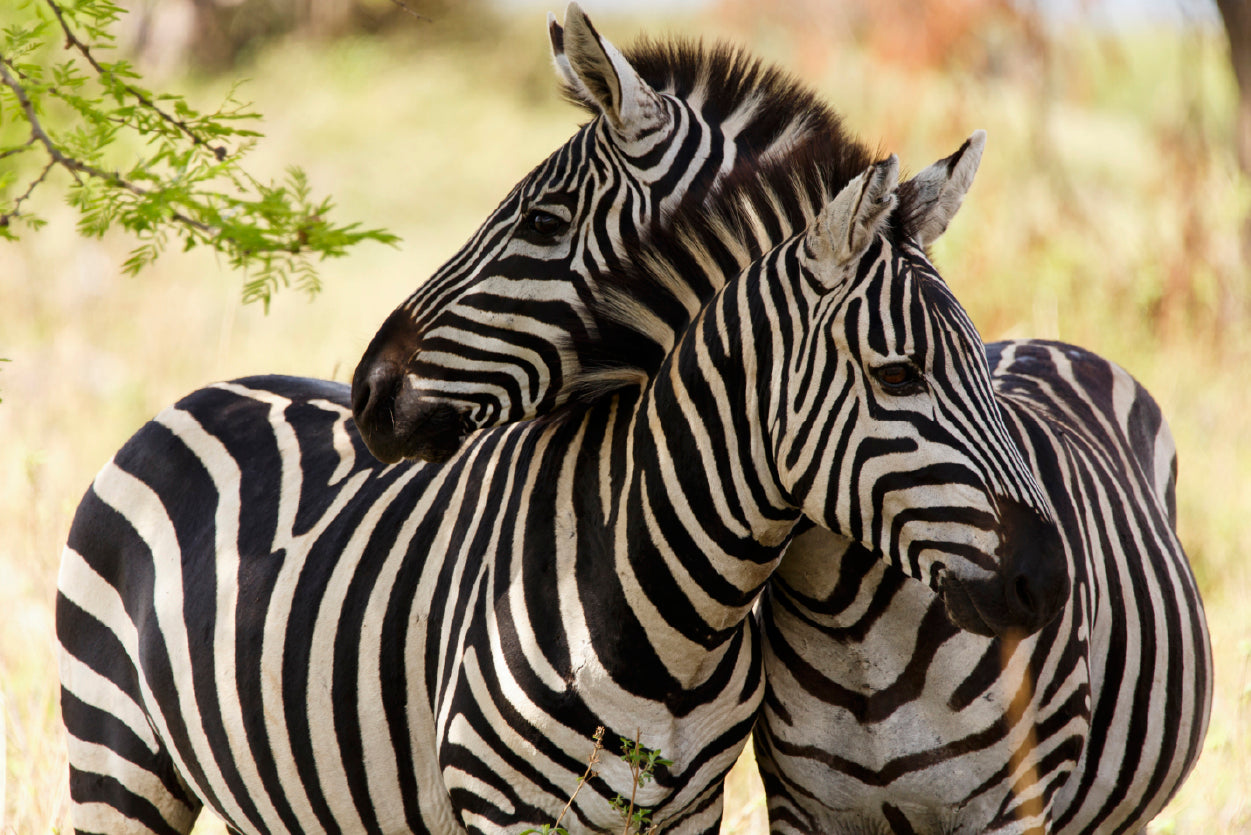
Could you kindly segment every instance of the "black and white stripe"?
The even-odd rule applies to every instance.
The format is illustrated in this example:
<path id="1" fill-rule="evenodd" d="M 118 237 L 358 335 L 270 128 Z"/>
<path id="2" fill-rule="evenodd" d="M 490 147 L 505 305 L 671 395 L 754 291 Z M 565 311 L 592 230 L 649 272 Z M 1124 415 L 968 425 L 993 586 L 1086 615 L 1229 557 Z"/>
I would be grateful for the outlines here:
<path id="1" fill-rule="evenodd" d="M 1166 422 L 1149 394 L 1120 367 L 1076 347 L 1034 340 L 988 346 L 994 406 L 1029 464 L 1061 529 L 1074 586 L 1063 614 L 1033 638 L 988 638 L 951 625 L 951 604 L 908 576 L 915 567 L 897 550 L 881 556 L 818 529 L 797 538 L 767 588 L 760 613 L 768 693 L 756 737 L 775 832 L 1132 832 L 1142 830 L 1176 792 L 1198 759 L 1213 697 L 1210 642 L 1195 580 L 1175 532 L 1175 451 Z M 719 212 L 692 205 L 679 214 L 673 245 L 662 251 L 664 287 L 626 285 L 616 295 L 647 300 L 619 305 L 649 336 L 629 346 L 601 345 L 601 364 L 617 377 L 626 366 L 644 378 L 721 277 L 750 262 L 777 237 L 805 224 L 837 185 L 848 149 L 815 143 L 721 194 Z M 978 134 L 958 152 L 915 178 L 914 206 L 943 200 L 931 184 L 985 141 Z M 913 223 L 927 245 L 944 226 Z M 974 411 L 970 426 L 988 416 Z"/>
<path id="2" fill-rule="evenodd" d="M 1040 493 L 1002 423 L 971 426 L 961 417 L 990 409 L 990 381 L 980 343 L 899 216 L 926 221 L 953 208 L 894 206 L 917 189 L 896 189 L 894 158 L 851 180 L 806 234 L 791 239 L 727 286 L 682 337 L 652 380 L 568 405 L 555 416 L 478 433 L 445 464 L 381 464 L 368 454 L 350 419 L 343 386 L 288 378 L 253 378 L 199 390 L 142 428 L 100 473 L 75 516 L 59 580 L 58 622 L 75 828 L 81 832 L 187 832 L 203 803 L 238 831 L 509 832 L 552 821 L 577 783 L 597 724 L 661 750 L 675 762 L 637 795 L 665 832 L 716 832 L 722 779 L 751 733 L 764 692 L 760 638 L 749 612 L 804 516 L 873 551 L 914 555 L 906 564 L 977 628 L 1010 631 L 1048 621 L 1069 585 Z M 613 831 L 619 824 L 608 800 L 633 781 L 624 764 L 607 758 L 564 819 L 570 831 Z M 919 383 L 902 387 L 887 368 L 912 363 Z"/>
<path id="3" fill-rule="evenodd" d="M 1062 526 L 1074 587 L 1065 614 L 1032 640 L 992 640 L 953 628 L 945 604 L 930 589 L 844 540 L 813 532 L 792 547 L 762 605 L 769 697 L 757 736 L 777 831 L 981 831 L 1130 832 L 1143 828 L 1175 792 L 1197 759 L 1211 706 L 1210 642 L 1194 579 L 1175 533 L 1173 447 L 1167 426 L 1151 398 L 1122 368 L 1072 346 L 1030 341 L 990 347 L 997 411 L 1007 423 Z M 817 140 L 760 171 L 731 179 L 719 213 L 697 203 L 681 211 L 676 233 L 650 270 L 657 283 L 624 283 L 593 311 L 631 323 L 648 338 L 582 344 L 584 388 L 593 391 L 654 372 L 684 326 L 725 278 L 810 218 L 840 182 L 841 167 L 862 149 Z M 941 198 L 919 177 L 915 206 Z M 944 230 L 915 224 L 924 245 Z M 916 565 L 896 551 L 887 556 L 916 576 Z M 990 419 L 983 413 L 970 415 L 970 425 Z"/>

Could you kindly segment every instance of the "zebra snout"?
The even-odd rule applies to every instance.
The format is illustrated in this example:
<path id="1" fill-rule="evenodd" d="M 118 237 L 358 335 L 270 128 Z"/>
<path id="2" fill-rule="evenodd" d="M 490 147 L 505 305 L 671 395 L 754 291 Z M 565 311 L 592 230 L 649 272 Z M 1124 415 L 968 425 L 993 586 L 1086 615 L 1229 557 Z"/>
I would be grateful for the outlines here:
<path id="1" fill-rule="evenodd" d="M 1058 529 L 1054 522 L 1045 519 L 1034 509 L 1015 501 L 1002 503 L 1000 510 L 1002 530 L 1003 586 L 1006 608 L 1005 627 L 1031 634 L 1041 629 L 1055 617 L 1067 603 L 1071 585 L 1067 561 Z"/>
<path id="2" fill-rule="evenodd" d="M 372 454 L 384 463 L 394 463 L 404 457 L 439 463 L 447 460 L 458 450 L 468 430 L 466 414 L 450 403 L 430 399 L 411 387 L 402 368 L 391 362 L 377 362 L 366 368 L 359 368 L 352 385 L 352 405 L 354 418 L 363 440 Z"/>
<path id="3" fill-rule="evenodd" d="M 403 370 L 396 364 L 391 362 L 361 363 L 357 369 L 352 383 L 351 400 L 354 420 L 367 447 L 374 456 L 384 463 L 393 463 L 404 456 L 403 446 L 396 430 L 396 405 L 404 380 Z"/>
<path id="4" fill-rule="evenodd" d="M 435 463 L 445 462 L 457 452 L 469 431 L 467 413 L 452 404 L 422 396 L 405 386 L 397 397 L 394 422 L 396 434 L 400 441 L 404 457 Z"/>
<path id="5" fill-rule="evenodd" d="M 1000 508 L 1000 569 L 997 576 L 979 580 L 963 580 L 944 574 L 941 591 L 949 619 L 958 627 L 981 635 L 1022 637 L 1039 631 L 1058 615 L 1068 601 L 1071 584 L 1066 558 L 1059 532 L 1054 523 L 1044 519 L 1034 509 L 1013 501 L 1002 501 Z"/>

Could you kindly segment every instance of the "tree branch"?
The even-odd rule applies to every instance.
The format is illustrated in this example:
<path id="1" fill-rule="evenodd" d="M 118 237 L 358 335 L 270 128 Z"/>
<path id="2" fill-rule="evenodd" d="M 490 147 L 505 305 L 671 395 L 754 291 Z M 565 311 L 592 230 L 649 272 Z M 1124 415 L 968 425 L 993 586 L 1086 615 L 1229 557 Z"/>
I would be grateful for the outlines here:
<path id="1" fill-rule="evenodd" d="M 45 131 L 31 102 L 20 82 L 10 73 L 7 59 L 0 55 L 0 78 L 15 94 L 31 129 L 31 141 L 36 141 L 44 147 L 50 158 L 49 168 L 56 164 L 75 174 L 82 173 L 142 197 L 149 196 L 149 191 L 123 178 L 116 172 L 110 173 L 65 154 Z M 171 211 L 171 218 L 206 235 L 213 235 L 215 231 L 212 227 L 176 211 Z M 17 214 L 17 203 L 14 209 L 2 216 L 5 224 Z M 36 183 L 43 180 L 47 173 L 47 167 Z M 19 203 L 29 195 L 29 191 L 17 202 Z"/>
<path id="2" fill-rule="evenodd" d="M 388 231 L 328 222 L 331 200 L 314 201 L 302 170 L 290 166 L 284 183 L 264 185 L 238 165 L 257 133 L 234 127 L 234 121 L 258 117 L 232 99 L 216 112 L 203 115 L 190 108 L 180 96 L 157 96 L 125 81 L 134 74 L 125 62 L 100 62 L 93 53 L 112 41 L 107 29 L 120 10 L 110 2 L 83 2 L 76 10 L 61 0 L 41 0 L 54 14 L 64 36 L 63 46 L 47 35 L 58 30 L 38 3 L 26 12 L 39 18 L 36 24 L 6 28 L 0 35 L 0 90 L 6 103 L 12 91 L 14 122 L 25 119 L 29 133 L 25 140 L 12 140 L 0 153 L 1 160 L 40 148 L 48 157 L 40 172 L 31 164 L 24 191 L 14 202 L 9 196 L 10 177 L 0 187 L 0 239 L 17 238 L 12 222 L 17 216 L 33 227 L 41 222 L 29 209 L 29 197 L 48 180 L 53 168 L 63 168 L 75 180 L 67 199 L 79 210 L 79 231 L 94 237 L 119 226 L 142 240 L 122 267 L 134 274 L 162 254 L 172 228 L 188 249 L 203 244 L 227 256 L 231 267 L 251 274 L 244 287 L 244 299 L 268 302 L 276 289 L 294 282 L 311 293 L 320 285 L 310 259 L 343 256 L 348 248 L 367 239 L 392 245 L 399 239 Z M 144 139 L 155 149 L 123 174 L 104 152 L 119 137 Z M 50 101 L 65 105 L 79 118 L 76 126 L 61 132 L 54 114 L 43 110 Z M 73 53 L 68 61 L 53 65 L 51 54 L 58 46 Z M 217 143 L 228 137 L 244 139 L 232 152 Z"/>
<path id="3" fill-rule="evenodd" d="M 55 160 L 49 160 L 39 175 L 29 185 L 25 192 L 16 199 L 11 210 L 0 215 L 0 228 L 7 228 L 13 219 L 21 215 L 20 209 L 21 205 L 43 181 L 56 165 Z"/>
<path id="4" fill-rule="evenodd" d="M 67 45 L 77 49 L 100 76 L 114 79 L 131 95 L 137 99 L 140 103 L 187 136 L 195 144 L 209 148 L 219 161 L 224 160 L 228 152 L 224 146 L 212 145 L 197 134 L 184 122 L 165 112 L 144 92 L 117 78 L 113 72 L 100 64 L 93 55 L 89 47 L 78 38 L 70 28 L 56 0 L 43 0 L 53 12 L 66 38 Z"/>
<path id="5" fill-rule="evenodd" d="M 427 22 L 431 22 L 431 19 L 418 13 L 409 6 L 402 0 L 392 0 L 393 3 L 409 15 L 421 21 Z"/>
<path id="6" fill-rule="evenodd" d="M 6 151 L 0 152 L 0 160 L 31 150 L 36 142 L 35 137 L 31 136 L 22 145 L 11 148 Z"/>

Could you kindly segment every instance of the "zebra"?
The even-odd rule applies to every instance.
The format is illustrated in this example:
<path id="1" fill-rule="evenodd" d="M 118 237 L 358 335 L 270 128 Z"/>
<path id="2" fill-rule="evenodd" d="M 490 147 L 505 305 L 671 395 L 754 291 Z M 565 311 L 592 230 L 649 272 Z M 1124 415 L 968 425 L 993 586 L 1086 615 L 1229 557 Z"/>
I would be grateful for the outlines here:
<path id="1" fill-rule="evenodd" d="M 687 329 L 653 378 L 608 377 L 546 418 L 476 432 L 446 463 L 383 462 L 370 455 L 352 417 L 348 387 L 294 378 L 249 378 L 197 390 L 141 428 L 100 472 L 75 515 L 58 580 L 57 625 L 76 832 L 187 832 L 204 804 L 236 831 L 509 832 L 551 821 L 570 799 L 569 832 L 608 831 L 619 824 L 611 800 L 635 780 L 624 763 L 608 760 L 571 799 L 597 724 L 643 741 L 672 760 L 638 796 L 663 832 L 717 832 L 723 778 L 749 739 L 764 693 L 762 646 L 751 609 L 803 518 L 884 555 L 907 554 L 903 568 L 936 589 L 961 625 L 1010 635 L 1036 630 L 1055 616 L 1070 588 L 1057 530 L 1028 466 L 994 412 L 989 373 L 978 333 L 914 241 L 918 229 L 944 227 L 972 178 L 971 165 L 942 161 L 901 186 L 893 155 L 850 177 L 812 224 L 729 281 Z M 603 285 L 598 316 L 633 315 L 633 278 Z M 694 415 L 719 415 L 715 434 Z M 667 245 L 661 233 L 640 252 Z"/>
<path id="2" fill-rule="evenodd" d="M 1030 461 L 1060 526 L 1073 583 L 1072 599 L 1058 618 L 1025 640 L 985 637 L 950 626 L 939 599 L 855 544 L 816 530 L 797 537 L 762 596 L 760 615 L 768 692 L 754 739 L 774 832 L 1018 832 L 1101 833 L 1142 831 L 1180 786 L 1198 758 L 1210 713 L 1212 678 L 1209 638 L 1195 581 L 1175 533 L 1176 457 L 1168 427 L 1152 397 L 1121 367 L 1075 346 L 1039 340 L 1016 340 L 987 346 L 996 396 L 1011 435 Z"/>
<path id="3" fill-rule="evenodd" d="M 522 180 L 453 257 L 386 319 L 353 380 L 354 410 L 366 420 L 374 412 L 394 414 L 397 427 L 424 441 L 416 455 L 430 461 L 446 459 L 470 431 L 533 417 L 558 407 L 568 395 L 583 359 L 575 347 L 613 339 L 585 313 L 597 295 L 598 275 L 614 269 L 685 197 L 706 198 L 728 177 L 746 175 L 813 136 L 836 142 L 843 132 L 841 121 L 814 93 L 785 72 L 724 43 L 706 47 L 697 42 L 642 40 L 624 53 L 599 34 L 576 2 L 569 5 L 563 28 L 549 13 L 548 24 L 553 60 L 565 96 L 592 118 L 567 142 Z M 368 439 L 373 452 L 386 460 L 398 460 L 400 446 L 390 433 Z M 475 337 L 473 352 L 464 350 L 470 333 Z M 572 334 L 573 343 L 556 338 Z"/>

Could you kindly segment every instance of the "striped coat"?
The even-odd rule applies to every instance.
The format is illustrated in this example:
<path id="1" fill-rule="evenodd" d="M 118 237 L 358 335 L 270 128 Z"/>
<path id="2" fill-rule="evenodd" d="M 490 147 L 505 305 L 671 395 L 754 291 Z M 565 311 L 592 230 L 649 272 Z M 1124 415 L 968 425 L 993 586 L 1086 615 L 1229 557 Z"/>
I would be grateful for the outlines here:
<path id="1" fill-rule="evenodd" d="M 1173 503 L 1175 460 L 1168 428 L 1152 398 L 1121 368 L 1073 346 L 1029 341 L 988 347 L 998 407 L 1060 520 L 1074 585 L 1069 607 L 1045 632 L 1028 641 L 993 640 L 953 628 L 947 606 L 928 588 L 845 541 L 810 533 L 791 548 L 761 607 L 769 690 L 757 737 L 775 827 L 780 831 L 875 827 L 904 832 L 928 829 L 1087 832 L 1141 829 L 1175 792 L 1196 761 L 1207 723 L 1212 687 L 1209 637 L 1192 574 L 1176 537 Z M 677 230 L 657 259 L 660 282 L 625 282 L 605 318 L 630 321 L 646 338 L 599 342 L 591 355 L 599 365 L 582 370 L 590 390 L 628 376 L 649 377 L 684 326 L 721 282 L 788 232 L 807 223 L 835 187 L 839 165 L 854 149 L 814 142 L 719 194 L 720 211 L 695 200 L 676 214 Z"/>

